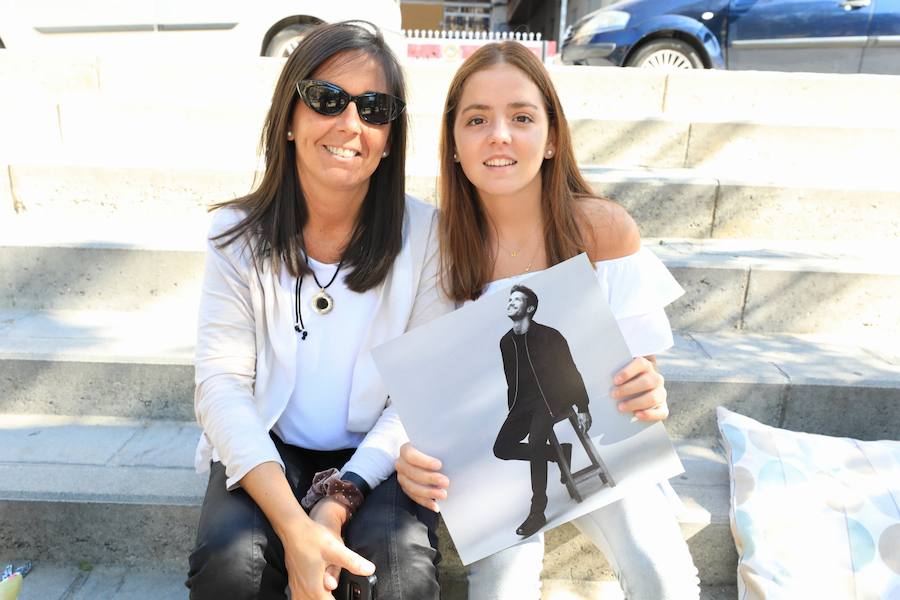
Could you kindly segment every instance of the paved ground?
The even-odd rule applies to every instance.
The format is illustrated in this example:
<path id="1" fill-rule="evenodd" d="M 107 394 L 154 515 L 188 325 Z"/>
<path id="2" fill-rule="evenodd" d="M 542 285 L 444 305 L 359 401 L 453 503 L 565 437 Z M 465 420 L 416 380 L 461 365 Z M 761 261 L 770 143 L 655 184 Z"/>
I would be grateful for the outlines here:
<path id="1" fill-rule="evenodd" d="M 76 566 L 56 566 L 38 564 L 26 579 L 19 600 L 95 600 L 99 599 L 132 600 L 165 600 L 188 599 L 188 592 L 184 585 L 184 572 L 175 570 L 160 570 L 102 566 L 95 567 L 85 571 Z M 544 582 L 543 600 L 584 600 L 595 597 L 601 597 L 605 600 L 622 600 L 622 595 L 616 584 L 609 582 L 598 583 L 590 582 L 582 584 L 565 581 L 552 580 Z M 732 600 L 737 597 L 736 588 L 728 586 L 703 589 L 701 600 Z M 458 581 L 444 587 L 444 600 L 464 600 L 464 590 Z"/>

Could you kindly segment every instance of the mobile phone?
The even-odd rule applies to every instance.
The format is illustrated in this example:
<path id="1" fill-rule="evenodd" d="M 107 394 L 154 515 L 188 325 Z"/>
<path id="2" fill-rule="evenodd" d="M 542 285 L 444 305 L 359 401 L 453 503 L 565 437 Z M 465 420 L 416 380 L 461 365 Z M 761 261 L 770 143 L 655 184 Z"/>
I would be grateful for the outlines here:
<path id="1" fill-rule="evenodd" d="M 338 588 L 335 597 L 338 600 L 377 600 L 376 591 L 376 586 L 377 578 L 374 574 L 369 576 L 362 576 L 353 574 L 343 569 L 340 575 Z"/>

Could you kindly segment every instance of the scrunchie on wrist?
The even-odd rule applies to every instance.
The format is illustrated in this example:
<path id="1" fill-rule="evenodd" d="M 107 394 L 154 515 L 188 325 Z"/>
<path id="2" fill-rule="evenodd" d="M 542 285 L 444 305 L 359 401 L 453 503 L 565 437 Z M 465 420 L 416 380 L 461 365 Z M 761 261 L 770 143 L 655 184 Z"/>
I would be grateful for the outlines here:
<path id="1" fill-rule="evenodd" d="M 335 467 L 325 471 L 319 472 L 314 475 L 311 486 L 301 502 L 301 506 L 308 512 L 312 510 L 316 503 L 327 496 L 332 498 L 348 509 L 351 517 L 363 502 L 364 498 L 362 491 L 353 483 L 341 479 L 339 472 Z"/>

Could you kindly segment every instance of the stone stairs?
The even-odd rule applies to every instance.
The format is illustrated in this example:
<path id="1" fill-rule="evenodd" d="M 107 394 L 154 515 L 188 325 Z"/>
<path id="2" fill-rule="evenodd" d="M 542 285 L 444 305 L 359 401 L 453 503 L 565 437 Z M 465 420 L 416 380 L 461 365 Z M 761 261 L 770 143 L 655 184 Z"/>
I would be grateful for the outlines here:
<path id="1" fill-rule="evenodd" d="M 183 579 L 206 481 L 193 471 L 192 349 L 206 226 L 205 204 L 247 192 L 260 163 L 255 154 L 259 125 L 280 61 L 271 58 L 220 65 L 190 60 L 180 63 L 28 58 L 0 50 L 0 85 L 17 93 L 0 95 L 0 454 L 0 560 L 35 559 L 35 571 L 26 580 L 24 598 L 185 598 Z M 677 346 L 660 359 L 673 409 L 667 425 L 687 471 L 673 481 L 686 506 L 679 518 L 703 580 L 705 600 L 734 598 L 736 555 L 728 521 L 728 473 L 717 445 L 713 407 L 722 405 L 767 423 L 799 430 L 872 439 L 900 437 L 900 316 L 895 299 L 900 291 L 900 175 L 894 165 L 900 144 L 900 120 L 894 108 L 900 77 L 708 72 L 666 75 L 623 69 L 560 68 L 553 71 L 572 124 L 584 173 L 598 193 L 615 198 L 635 215 L 648 246 L 664 261 L 688 293 L 670 308 Z M 547 599 L 619 597 L 603 556 L 569 525 L 550 532 L 543 576 Z M 451 70 L 409 65 L 413 133 L 407 188 L 421 197 L 434 200 L 437 124 Z M 445 598 L 464 599 L 463 569 L 443 531 Z"/>

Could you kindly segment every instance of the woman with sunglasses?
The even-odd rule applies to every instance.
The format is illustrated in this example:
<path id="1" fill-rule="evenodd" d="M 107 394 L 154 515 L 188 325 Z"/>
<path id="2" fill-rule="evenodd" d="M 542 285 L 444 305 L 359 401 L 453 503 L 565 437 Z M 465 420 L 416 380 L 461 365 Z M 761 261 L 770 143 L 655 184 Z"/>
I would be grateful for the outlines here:
<path id="1" fill-rule="evenodd" d="M 659 260 L 641 245 L 637 225 L 621 206 L 596 197 L 579 172 L 566 119 L 547 70 L 529 50 L 514 41 L 484 45 L 464 62 L 450 84 L 444 111 L 440 152 L 441 248 L 443 290 L 457 303 L 477 300 L 483 294 L 508 288 L 525 276 L 587 251 L 634 359 L 615 376 L 612 397 L 619 400 L 619 409 L 647 422 L 667 418 L 666 392 L 653 355 L 672 346 L 672 333 L 663 307 L 684 292 Z M 673 491 L 666 483 L 637 489 L 622 500 L 577 519 L 574 524 L 604 552 L 629 600 L 697 599 L 699 595 L 697 572 L 667 497 Z M 523 542 L 469 566 L 469 600 L 527 600 L 540 598 L 543 536 L 534 534 L 547 523 L 542 506 L 533 504 L 518 530 Z M 397 462 L 398 478 L 405 492 L 421 505 L 438 511 L 438 502 L 447 497 L 450 481 L 440 471 L 440 461 L 404 444 Z"/>
<path id="2" fill-rule="evenodd" d="M 285 598 L 288 587 L 293 600 L 331 599 L 341 568 L 362 577 L 377 572 L 378 598 L 438 598 L 432 541 L 435 518 L 400 492 L 392 466 L 405 436 L 370 357 L 370 349 L 449 307 L 437 289 L 436 215 L 433 208 L 403 196 L 407 128 L 402 71 L 380 33 L 360 24 L 340 23 L 311 30 L 287 61 L 277 83 L 262 133 L 267 165 L 257 190 L 216 207 L 208 243 L 197 339 L 195 411 L 203 432 L 196 459 L 210 474 L 187 584 L 193 598 Z"/>

